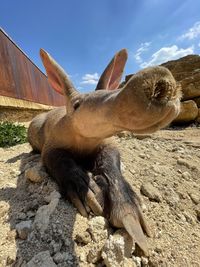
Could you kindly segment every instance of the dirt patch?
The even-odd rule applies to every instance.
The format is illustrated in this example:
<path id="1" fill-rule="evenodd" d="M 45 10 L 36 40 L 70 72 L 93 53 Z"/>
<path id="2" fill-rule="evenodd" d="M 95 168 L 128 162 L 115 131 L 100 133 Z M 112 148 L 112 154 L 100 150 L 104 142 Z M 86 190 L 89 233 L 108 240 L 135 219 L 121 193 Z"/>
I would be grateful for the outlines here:
<path id="1" fill-rule="evenodd" d="M 0 266 L 46 266 L 42 259 L 48 262 L 48 266 L 104 266 L 105 262 L 107 266 L 160 266 L 200 266 L 200 164 L 200 128 L 189 128 L 178 130 L 165 130 L 149 136 L 138 139 L 128 135 L 114 138 L 121 152 L 124 176 L 142 199 L 144 214 L 151 227 L 152 235 L 148 240 L 150 254 L 148 258 L 141 257 L 133 247 L 130 258 L 127 258 L 124 251 L 126 239 L 115 237 L 115 230 L 108 226 L 106 221 L 101 218 L 96 219 L 92 216 L 88 219 L 82 217 L 71 204 L 59 197 L 57 186 L 47 176 L 41 183 L 33 183 L 25 178 L 27 168 L 38 164 L 39 157 L 30 154 L 31 148 L 27 143 L 10 148 L 0 149 Z"/>

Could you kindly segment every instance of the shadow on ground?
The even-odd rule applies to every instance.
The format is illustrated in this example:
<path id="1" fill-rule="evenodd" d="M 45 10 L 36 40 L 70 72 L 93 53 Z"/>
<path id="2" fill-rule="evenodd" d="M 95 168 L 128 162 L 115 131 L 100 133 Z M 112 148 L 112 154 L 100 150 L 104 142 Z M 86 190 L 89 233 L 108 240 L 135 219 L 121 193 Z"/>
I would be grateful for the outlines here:
<path id="1" fill-rule="evenodd" d="M 32 164 L 37 164 L 40 159 L 40 155 L 34 155 L 31 153 L 23 153 L 21 154 L 7 159 L 7 163 L 12 163 L 21 160 L 20 171 L 22 172 L 18 175 L 16 188 L 7 186 L 0 189 L 0 202 L 5 200 L 9 205 L 9 209 L 6 223 L 9 223 L 11 230 L 16 228 L 16 225 L 20 223 L 29 221 L 30 227 L 28 230 L 28 235 L 26 239 L 21 239 L 16 233 L 16 259 L 9 257 L 7 258 L 7 262 L 5 266 L 11 265 L 16 267 L 23 266 L 33 258 L 34 256 L 43 251 L 49 251 L 50 255 L 55 258 L 56 253 L 61 253 L 65 258 L 65 262 L 58 259 L 58 266 L 78 266 L 78 260 L 76 257 L 74 249 L 74 242 L 72 238 L 74 225 L 76 214 L 76 209 L 70 204 L 62 199 L 61 198 L 50 216 L 50 219 L 48 223 L 48 216 L 45 212 L 50 204 L 50 200 L 48 198 L 51 192 L 58 190 L 55 184 L 47 177 L 40 183 L 32 183 L 25 178 L 26 169 Z M 41 223 L 45 222 L 47 225 L 42 230 L 34 223 L 38 209 L 43 205 L 43 213 L 41 216 Z M 41 267 L 46 265 L 37 265 Z"/>

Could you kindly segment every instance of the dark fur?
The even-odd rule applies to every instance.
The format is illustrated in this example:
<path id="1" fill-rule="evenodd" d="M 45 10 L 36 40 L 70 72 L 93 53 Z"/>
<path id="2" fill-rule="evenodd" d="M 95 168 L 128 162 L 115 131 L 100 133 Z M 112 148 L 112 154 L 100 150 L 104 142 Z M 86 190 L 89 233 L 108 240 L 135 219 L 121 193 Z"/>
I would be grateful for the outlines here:
<path id="1" fill-rule="evenodd" d="M 104 212 L 104 216 L 109 219 L 111 211 L 116 207 L 121 206 L 126 203 L 136 206 L 137 197 L 122 175 L 120 167 L 120 155 L 117 149 L 109 146 L 103 146 L 94 153 L 83 157 L 63 149 L 54 149 L 46 155 L 43 160 L 48 172 L 58 184 L 61 192 L 64 197 L 70 199 L 70 196 L 76 193 L 84 204 L 85 200 L 90 184 L 90 178 L 87 172 L 91 172 L 95 181 L 101 190 L 102 194 L 100 202 Z"/>

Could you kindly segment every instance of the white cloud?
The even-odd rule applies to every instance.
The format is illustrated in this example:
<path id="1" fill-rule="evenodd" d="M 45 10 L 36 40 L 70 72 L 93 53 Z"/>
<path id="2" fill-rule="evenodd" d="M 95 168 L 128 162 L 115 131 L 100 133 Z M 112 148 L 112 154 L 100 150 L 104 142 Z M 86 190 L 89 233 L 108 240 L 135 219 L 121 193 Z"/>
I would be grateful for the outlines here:
<path id="1" fill-rule="evenodd" d="M 95 74 L 86 74 L 82 77 L 82 81 L 81 84 L 85 84 L 96 85 L 99 79 L 99 77 L 98 73 L 93 73 Z"/>
<path id="2" fill-rule="evenodd" d="M 184 40 L 182 39 L 187 39 L 192 40 L 200 36 L 200 21 L 197 21 L 189 30 L 179 37 L 179 39 Z"/>
<path id="3" fill-rule="evenodd" d="M 143 59 L 142 61 L 141 54 L 144 53 L 146 51 L 148 51 L 149 47 L 151 44 L 151 42 L 144 42 L 146 43 L 141 43 L 139 50 L 138 48 L 135 54 L 134 55 L 134 56 L 136 60 L 136 62 L 141 63 L 142 63 Z"/>
<path id="4" fill-rule="evenodd" d="M 193 54 L 194 52 L 194 47 L 192 46 L 185 49 L 181 48 L 177 48 L 179 47 L 175 45 L 170 46 L 172 47 L 163 47 L 152 55 L 150 60 L 146 62 L 141 63 L 140 65 L 142 68 L 151 66 L 156 65 L 158 65 L 167 61 L 177 59 L 181 57 L 185 56 L 189 54 Z"/>

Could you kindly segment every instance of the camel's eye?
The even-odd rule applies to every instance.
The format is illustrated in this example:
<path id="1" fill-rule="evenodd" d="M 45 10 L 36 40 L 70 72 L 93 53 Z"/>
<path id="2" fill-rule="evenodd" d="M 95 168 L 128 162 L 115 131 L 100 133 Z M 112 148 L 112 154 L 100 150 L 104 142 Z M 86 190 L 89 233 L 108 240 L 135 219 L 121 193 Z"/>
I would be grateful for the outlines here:
<path id="1" fill-rule="evenodd" d="M 79 109 L 80 104 L 80 100 L 76 100 L 73 106 L 74 108 L 75 111 L 78 107 Z"/>

